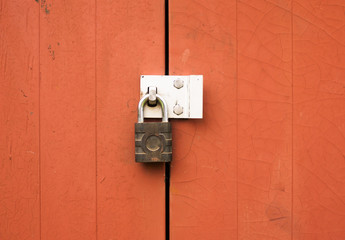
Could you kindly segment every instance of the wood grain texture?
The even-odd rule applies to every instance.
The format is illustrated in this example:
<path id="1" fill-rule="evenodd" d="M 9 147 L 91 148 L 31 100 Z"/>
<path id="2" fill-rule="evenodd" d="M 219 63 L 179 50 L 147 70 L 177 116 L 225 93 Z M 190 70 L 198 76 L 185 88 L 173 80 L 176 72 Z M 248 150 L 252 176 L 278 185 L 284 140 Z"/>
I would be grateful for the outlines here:
<path id="1" fill-rule="evenodd" d="M 237 239 L 237 189 L 236 124 L 237 115 L 236 96 L 236 1 L 208 1 L 204 0 L 190 1 L 177 0 L 170 2 L 170 75 L 187 74 L 204 74 L 204 120 L 173 121 L 173 161 L 171 165 L 170 209 L 171 219 L 171 239 Z"/>
<path id="2" fill-rule="evenodd" d="M 339 240 L 345 239 L 345 112 L 345 17 L 344 13 L 345 5 L 344 1 L 306 1 L 296 0 L 293 5 L 294 13 L 293 24 L 294 32 L 293 36 L 294 54 L 294 113 L 294 190 L 293 194 L 294 210 L 294 239 L 299 240 L 311 239 L 316 240 L 326 239 Z"/>
<path id="3" fill-rule="evenodd" d="M 159 0 L 149 1 L 143 0 L 133 1 L 122 0 L 118 1 L 101 1 L 97 3 L 97 126 L 97 183 L 98 239 L 135 239 L 160 240 L 165 238 L 165 197 L 164 164 L 139 164 L 134 161 L 134 124 L 137 120 L 137 107 L 139 100 L 139 82 L 141 74 L 164 74 L 164 1 Z"/>
<path id="4" fill-rule="evenodd" d="M 39 209 L 40 205 L 39 192 L 39 88 L 38 76 L 39 72 L 39 31 L 38 3 L 34 1 L 23 2 L 18 0 L 12 1 L 0 1 L 0 239 L 20 240 L 25 239 L 39 239 L 40 229 Z"/>
<path id="5" fill-rule="evenodd" d="M 170 74 L 204 74 L 204 120 L 173 120 L 173 156 L 170 191 L 171 239 L 306 240 L 345 240 L 345 27 L 344 2 L 340 0 L 196 0 L 192 1 L 174 0 L 170 2 Z M 115 1 L 74 0 L 66 1 L 40 0 L 24 1 L 0 1 L 0 239 L 20 240 L 25 239 L 84 239 L 160 239 L 165 239 L 164 166 L 134 163 L 134 122 L 136 122 L 140 74 L 164 74 L 164 0 Z"/>
<path id="6" fill-rule="evenodd" d="M 238 191 L 238 239 L 262 240 L 260 239 L 273 240 L 277 239 L 284 240 L 291 239 L 292 187 L 292 54 L 291 1 L 287 0 L 279 1 L 272 1 L 240 0 L 238 4 L 238 33 L 237 37 L 238 45 Z"/>
<path id="7" fill-rule="evenodd" d="M 95 144 L 96 139 L 95 130 L 95 1 L 86 0 L 58 1 L 44 1 L 40 1 L 40 55 L 41 61 L 40 98 L 41 156 L 41 215 L 41 233 L 42 239 L 96 239 L 96 168 Z"/>

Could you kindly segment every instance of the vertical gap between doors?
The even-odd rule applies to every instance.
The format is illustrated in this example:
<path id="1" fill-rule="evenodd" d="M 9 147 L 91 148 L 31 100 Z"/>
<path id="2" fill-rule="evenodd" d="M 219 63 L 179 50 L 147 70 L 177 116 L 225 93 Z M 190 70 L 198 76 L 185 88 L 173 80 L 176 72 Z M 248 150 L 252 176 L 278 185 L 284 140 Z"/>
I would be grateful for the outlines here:
<path id="1" fill-rule="evenodd" d="M 95 97 L 94 102 L 95 110 L 95 114 L 94 118 L 95 122 L 94 132 L 95 136 L 95 152 L 94 150 L 95 158 L 95 191 L 95 224 L 95 236 L 96 240 L 98 239 L 98 185 L 97 181 L 98 177 L 98 147 L 98 140 L 97 142 L 98 136 L 98 117 L 97 119 L 98 113 L 98 104 L 97 102 L 98 86 L 97 82 L 98 78 L 97 65 L 98 67 L 97 60 L 97 52 L 98 48 L 97 41 L 97 0 L 95 0 L 94 5 L 95 3 L 95 9 L 94 14 L 95 14 L 94 18 L 95 18 L 94 28 L 95 46 L 94 44 L 95 52 L 94 51 L 95 57 L 94 61 L 95 69 L 95 84 L 94 86 L 95 90 L 94 95 Z"/>
<path id="2" fill-rule="evenodd" d="M 292 56 L 291 63 L 291 114 L 291 125 L 292 123 L 291 130 L 291 157 L 292 155 L 291 161 L 292 159 L 291 166 L 291 214 L 290 212 L 291 218 L 291 240 L 295 239 L 294 238 L 293 225 L 294 227 L 294 218 L 293 214 L 294 210 L 294 199 L 293 195 L 294 191 L 294 141 L 293 143 L 294 135 L 294 78 L 294 65 L 293 60 L 294 46 L 293 42 L 294 20 L 294 2 L 295 1 L 291 0 L 291 14 L 290 12 L 291 18 L 291 58 Z"/>
<path id="3" fill-rule="evenodd" d="M 166 240 L 170 240 L 170 163 L 165 163 L 165 230 Z M 164 0 L 165 2 L 165 34 L 165 75 L 169 75 L 169 0 Z"/>
<path id="4" fill-rule="evenodd" d="M 38 13 L 38 72 L 39 76 L 38 83 L 38 146 L 38 152 L 39 150 L 38 157 L 38 172 L 39 177 L 38 181 L 39 187 L 39 239 L 41 240 L 42 238 L 42 175 L 41 154 L 41 54 L 40 56 L 41 48 L 41 7 L 42 2 L 43 1 L 39 0 Z"/>

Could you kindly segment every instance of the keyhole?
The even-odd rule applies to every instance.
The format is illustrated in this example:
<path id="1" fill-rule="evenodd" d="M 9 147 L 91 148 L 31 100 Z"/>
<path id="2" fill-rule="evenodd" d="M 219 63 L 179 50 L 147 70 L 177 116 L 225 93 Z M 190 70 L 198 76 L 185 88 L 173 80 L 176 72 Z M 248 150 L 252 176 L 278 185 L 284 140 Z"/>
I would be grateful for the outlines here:
<path id="1" fill-rule="evenodd" d="M 152 135 L 148 137 L 146 141 L 146 146 L 148 150 L 152 151 L 156 151 L 160 148 L 161 144 L 161 139 L 158 137 L 154 135 Z"/>

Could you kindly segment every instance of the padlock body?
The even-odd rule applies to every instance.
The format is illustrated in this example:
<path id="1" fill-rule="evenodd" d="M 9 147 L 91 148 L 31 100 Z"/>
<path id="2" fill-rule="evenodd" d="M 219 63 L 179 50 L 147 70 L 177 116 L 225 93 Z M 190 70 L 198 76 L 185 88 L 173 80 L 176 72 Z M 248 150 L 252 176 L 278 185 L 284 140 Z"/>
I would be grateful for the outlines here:
<path id="1" fill-rule="evenodd" d="M 168 122 L 146 122 L 142 123 L 135 123 L 135 162 L 171 162 L 172 158 L 172 141 L 171 124 Z"/>

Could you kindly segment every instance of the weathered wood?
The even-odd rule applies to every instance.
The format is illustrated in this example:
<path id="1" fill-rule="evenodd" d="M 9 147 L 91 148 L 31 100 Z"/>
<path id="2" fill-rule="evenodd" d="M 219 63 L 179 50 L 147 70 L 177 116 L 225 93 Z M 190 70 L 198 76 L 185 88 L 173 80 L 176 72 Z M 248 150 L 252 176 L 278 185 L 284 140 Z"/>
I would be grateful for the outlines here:
<path id="1" fill-rule="evenodd" d="M 294 130 L 294 161 L 293 204 L 294 224 L 293 239 L 299 240 L 312 239 L 318 240 L 329 239 L 338 240 L 345 239 L 345 132 L 345 17 L 344 13 L 345 5 L 344 1 L 307 1 L 295 0 L 293 6 L 294 15 L 293 20 L 293 49 L 294 59 L 293 63 L 294 109 L 293 114 Z"/>
<path id="2" fill-rule="evenodd" d="M 173 160 L 171 166 L 170 208 L 171 220 L 171 240 L 184 239 L 237 239 L 237 150 L 236 124 L 237 118 L 236 87 L 236 1 L 211 1 L 201 0 L 193 1 L 175 0 L 170 2 L 170 74 L 204 74 L 204 118 L 200 120 L 174 121 L 172 125 L 173 131 Z"/>
<path id="3" fill-rule="evenodd" d="M 95 90 L 95 1 L 87 0 L 55 1 L 41 0 L 40 5 L 40 59 L 41 65 L 40 93 L 41 163 L 41 215 L 42 239 L 82 239 L 87 240 L 96 239 L 96 153 Z"/>
<path id="4" fill-rule="evenodd" d="M 39 7 L 36 1 L 27 1 L 13 0 L 13 1 L 0 1 L 0 158 L 0 239 L 20 240 L 25 239 L 39 239 L 40 233 L 40 204 L 39 193 L 40 189 L 39 180 L 39 83 L 38 79 L 39 73 Z"/>
<path id="5" fill-rule="evenodd" d="M 244 239 L 248 240 L 277 239 L 323 239 L 343 240 L 345 235 L 345 124 L 345 28 L 344 2 L 336 0 L 329 1 L 285 0 L 280 1 L 246 0 L 189 1 L 175 0 L 170 2 L 170 74 L 204 74 L 204 120 L 172 121 L 173 137 L 173 155 L 170 193 L 171 239 Z M 12 0 L 0 2 L 0 239 L 100 239 L 165 239 L 164 166 L 134 163 L 134 122 L 136 122 L 140 74 L 164 74 L 164 1 L 106 1 L 72 0 L 67 2 L 47 0 L 25 1 Z"/>
<path id="6" fill-rule="evenodd" d="M 118 1 L 97 1 L 97 64 L 97 178 L 98 239 L 134 239 L 161 240 L 165 238 L 165 205 L 164 164 L 158 164 L 148 165 L 135 162 L 134 139 L 134 124 L 137 120 L 137 105 L 139 101 L 139 86 L 140 74 L 164 74 L 164 1 L 159 0 L 149 1 L 141 0 L 133 1 L 122 0 Z"/>
<path id="7" fill-rule="evenodd" d="M 284 0 L 279 2 L 244 0 L 238 2 L 237 20 L 238 32 L 237 38 L 238 44 L 238 239 L 270 239 L 291 240 L 292 160 L 292 53 L 291 0 Z"/>

